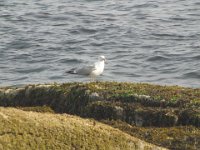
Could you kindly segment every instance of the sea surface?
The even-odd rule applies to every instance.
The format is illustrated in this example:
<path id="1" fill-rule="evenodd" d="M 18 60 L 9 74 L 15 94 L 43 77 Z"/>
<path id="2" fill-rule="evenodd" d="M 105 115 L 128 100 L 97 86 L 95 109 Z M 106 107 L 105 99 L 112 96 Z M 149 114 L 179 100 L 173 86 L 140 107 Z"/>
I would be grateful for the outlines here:
<path id="1" fill-rule="evenodd" d="M 200 0 L 42 0 L 0 0 L 0 86 L 5 86 L 20 85 L 32 83 L 72 82 L 77 81 L 86 82 L 90 80 L 88 77 L 66 74 L 65 72 L 74 67 L 92 63 L 96 61 L 100 55 L 104 55 L 107 59 L 104 74 L 96 79 L 102 81 L 116 81 L 139 82 L 145 82 L 164 85 L 179 85 L 189 87 L 200 88 Z"/>

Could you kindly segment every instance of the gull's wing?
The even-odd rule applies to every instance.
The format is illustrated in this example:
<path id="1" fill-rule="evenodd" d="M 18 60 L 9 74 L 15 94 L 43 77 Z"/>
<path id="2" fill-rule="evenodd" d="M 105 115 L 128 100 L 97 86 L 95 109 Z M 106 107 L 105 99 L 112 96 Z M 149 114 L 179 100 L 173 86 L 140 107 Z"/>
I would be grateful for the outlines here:
<path id="1" fill-rule="evenodd" d="M 94 65 L 88 65 L 90 66 L 85 66 L 81 68 L 76 70 L 76 73 L 82 75 L 87 75 L 91 74 L 92 71 L 96 70 L 96 66 Z"/>

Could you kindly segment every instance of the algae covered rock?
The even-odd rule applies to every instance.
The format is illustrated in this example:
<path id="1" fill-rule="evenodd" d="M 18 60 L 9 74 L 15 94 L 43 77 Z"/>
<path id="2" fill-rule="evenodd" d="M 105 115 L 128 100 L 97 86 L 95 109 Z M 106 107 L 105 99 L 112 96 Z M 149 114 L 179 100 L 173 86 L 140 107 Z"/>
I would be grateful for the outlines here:
<path id="1" fill-rule="evenodd" d="M 94 120 L 82 119 L 81 118 L 64 114 L 62 115 L 46 113 L 28 112 L 16 109 L 10 108 L 0 108 L 0 145 L 0 149 L 39 149 L 63 149 L 67 150 L 76 149 L 83 149 L 87 150 L 96 149 L 105 149 L 114 150 L 118 149 L 129 150 L 131 149 L 136 150 L 163 150 L 166 148 L 162 148 L 133 137 L 119 130 L 103 124 L 96 121 L 94 125 Z"/>
<path id="2" fill-rule="evenodd" d="M 106 120 L 102 120 L 103 123 L 110 125 L 115 128 L 117 128 L 135 137 L 137 137 L 148 142 L 165 147 L 170 149 L 181 150 L 199 150 L 200 148 L 200 129 L 196 127 L 192 126 L 184 126 L 164 127 L 143 127 L 133 126 L 125 122 L 118 120 L 119 121 L 110 120 L 112 121 Z"/>
<path id="3" fill-rule="evenodd" d="M 174 86 L 171 87 L 155 85 L 127 83 L 107 82 L 96 82 L 92 83 L 72 83 L 60 84 L 38 85 L 29 85 L 23 88 L 2 88 L 0 91 L 0 106 L 41 106 L 45 105 L 51 107 L 55 112 L 75 114 L 84 117 L 92 117 L 98 119 L 119 119 L 133 125 L 146 126 L 163 126 L 186 125 L 193 125 L 199 127 L 200 123 L 200 112 L 196 110 L 199 110 L 200 96 L 200 89 L 193 89 Z M 195 110 L 195 113 L 191 113 L 191 110 Z"/>
<path id="4" fill-rule="evenodd" d="M 200 123 L 200 89 L 196 89 L 173 86 L 165 86 L 135 83 L 103 82 L 93 82 L 89 83 L 74 83 L 38 85 L 28 85 L 24 87 L 16 88 L 8 87 L 0 89 L 0 106 L 11 106 L 18 107 L 23 110 L 29 111 L 48 112 L 48 107 L 50 113 L 66 113 L 80 116 L 86 118 L 92 118 L 109 124 L 131 135 L 133 135 L 158 145 L 164 146 L 171 149 L 180 147 L 183 149 L 194 149 L 200 145 L 199 131 Z M 188 132 L 184 134 L 185 126 L 187 129 L 187 125 L 191 131 L 195 131 L 195 134 Z M 170 136 L 166 135 L 168 134 L 167 129 L 176 131 L 176 135 L 169 132 Z M 120 120 L 122 123 L 124 128 L 121 128 Z M 180 132 L 181 136 L 175 137 Z M 182 135 L 186 140 L 181 140 Z M 164 138 L 160 141 L 159 136 Z M 117 123 L 114 126 L 111 122 Z M 187 141 L 191 138 L 191 142 Z M 154 128 L 151 130 L 147 129 Z"/>

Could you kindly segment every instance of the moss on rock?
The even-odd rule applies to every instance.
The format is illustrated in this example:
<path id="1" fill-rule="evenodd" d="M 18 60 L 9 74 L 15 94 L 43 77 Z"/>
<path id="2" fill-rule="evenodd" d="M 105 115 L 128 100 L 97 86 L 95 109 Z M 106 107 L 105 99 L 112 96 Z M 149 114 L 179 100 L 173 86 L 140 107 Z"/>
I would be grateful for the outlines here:
<path id="1" fill-rule="evenodd" d="M 0 107 L 0 149 L 8 150 L 9 149 L 39 149 L 43 150 L 48 149 L 63 149 L 67 150 L 76 149 L 83 149 L 87 150 L 96 149 L 106 149 L 113 150 L 117 149 L 130 150 L 130 149 L 137 150 L 160 150 L 165 149 L 145 142 L 133 137 L 117 129 L 115 129 L 109 126 L 95 121 L 95 125 L 93 120 L 81 119 L 81 118 L 64 114 L 62 115 L 46 113 L 26 112 L 21 110 L 10 108 L 4 108 Z"/>
<path id="2" fill-rule="evenodd" d="M 39 107 L 36 111 L 42 110 L 43 106 L 50 107 L 55 113 L 66 113 L 78 115 L 82 117 L 87 117 L 99 120 L 103 119 L 108 121 L 115 120 L 119 120 L 125 123 L 142 129 L 152 127 L 157 129 L 161 129 L 160 132 L 164 132 L 166 127 L 173 128 L 179 130 L 182 132 L 184 128 L 178 128 L 184 125 L 185 126 L 193 126 L 199 128 L 200 126 L 200 89 L 187 88 L 176 86 L 165 86 L 145 84 L 136 83 L 102 82 L 93 82 L 89 83 L 75 83 L 36 85 L 28 85 L 24 87 L 14 88 L 9 87 L 0 89 L 0 106 L 7 106 L 24 107 L 25 109 L 30 108 L 34 111 L 34 107 Z M 171 148 L 170 145 L 180 145 L 175 142 L 173 144 L 162 142 L 160 140 L 160 144 Z M 163 140 L 169 141 L 167 136 L 163 136 Z M 185 138 L 189 138 L 189 134 L 183 134 Z M 154 132 L 154 130 L 150 130 L 149 132 Z M 174 134 L 172 138 L 176 139 Z M 199 129 L 195 131 L 199 133 Z M 148 136 L 146 136 L 145 138 L 148 140 Z M 157 145 L 159 143 L 153 142 Z"/>
<path id="3" fill-rule="evenodd" d="M 200 149 L 200 129 L 193 126 L 181 126 L 167 127 L 169 128 L 163 127 L 158 128 L 156 127 L 139 127 L 128 124 L 119 120 L 115 121 L 116 120 L 101 120 L 101 122 L 105 123 L 121 130 L 135 137 L 137 137 L 148 142 L 150 142 L 157 145 L 162 145 L 162 146 L 170 149 L 183 150 L 195 150 Z"/>
<path id="4" fill-rule="evenodd" d="M 99 111 L 94 111 L 93 108 L 99 109 L 103 109 L 104 112 L 108 114 L 108 119 L 117 119 L 121 118 L 123 121 L 127 121 L 128 123 L 145 126 L 170 126 L 182 124 L 185 125 L 192 125 L 199 126 L 200 123 L 199 118 L 200 114 L 197 110 L 193 115 L 189 110 L 199 109 L 198 103 L 200 100 L 200 89 L 194 89 L 175 86 L 164 86 L 144 84 L 125 83 L 109 82 L 94 82 L 90 83 L 69 83 L 58 85 L 60 84 L 40 85 L 29 85 L 24 88 L 5 88 L 0 90 L 0 106 L 41 106 L 45 105 L 51 107 L 55 111 L 61 113 L 69 113 L 87 117 L 91 116 L 100 119 L 106 119 L 100 113 Z M 123 116 L 119 113 L 116 112 L 115 106 L 120 107 L 123 111 Z M 101 115 L 104 118 L 100 118 Z M 187 116 L 184 120 L 184 116 Z"/>
<path id="5" fill-rule="evenodd" d="M 17 107 L 15 108 L 20 109 L 24 111 L 30 111 L 44 113 L 55 113 L 55 111 L 50 107 L 43 105 L 45 106 L 41 106 L 29 107 Z"/>

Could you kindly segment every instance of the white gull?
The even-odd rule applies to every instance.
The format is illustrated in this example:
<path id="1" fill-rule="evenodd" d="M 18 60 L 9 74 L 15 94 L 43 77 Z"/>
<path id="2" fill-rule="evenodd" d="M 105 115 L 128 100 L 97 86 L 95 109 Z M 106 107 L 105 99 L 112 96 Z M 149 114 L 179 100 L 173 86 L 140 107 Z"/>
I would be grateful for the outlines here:
<path id="1" fill-rule="evenodd" d="M 97 76 L 101 75 L 103 73 L 104 69 L 105 61 L 106 61 L 105 56 L 100 56 L 99 59 L 99 61 L 94 63 L 93 65 L 83 66 L 80 68 L 73 68 L 70 70 L 66 72 L 68 73 L 82 75 L 86 75 L 91 77 L 91 78 L 93 81 L 96 77 Z"/>

